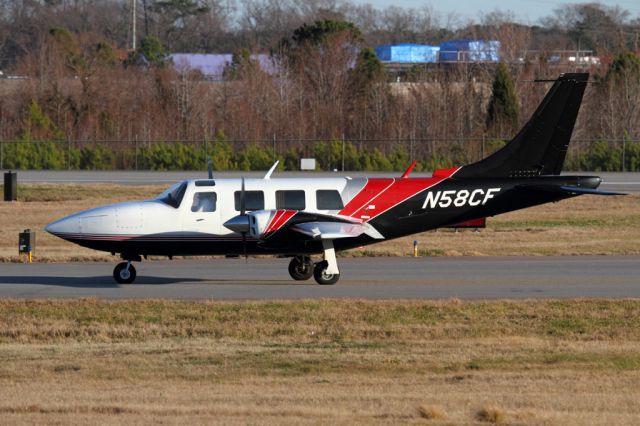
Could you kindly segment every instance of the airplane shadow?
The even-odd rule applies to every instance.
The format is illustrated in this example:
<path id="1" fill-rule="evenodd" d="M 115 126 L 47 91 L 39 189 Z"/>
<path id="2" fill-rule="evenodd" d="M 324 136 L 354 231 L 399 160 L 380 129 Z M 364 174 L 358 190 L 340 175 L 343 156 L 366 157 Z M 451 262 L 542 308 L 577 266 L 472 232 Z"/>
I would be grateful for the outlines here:
<path id="1" fill-rule="evenodd" d="M 312 280 L 305 282 L 300 281 L 276 280 L 262 280 L 258 281 L 238 279 L 218 279 L 212 278 L 204 279 L 200 278 L 141 276 L 137 277 L 134 283 L 130 284 L 119 284 L 114 281 L 113 277 L 109 275 L 101 276 L 73 277 L 33 276 L 22 275 L 20 276 L 0 276 L 0 285 L 44 285 L 77 288 L 109 289 L 140 285 L 164 285 L 182 283 L 200 283 L 221 286 L 229 285 L 234 286 L 248 285 L 271 286 L 299 286 L 311 283 L 316 284 Z"/>
<path id="2" fill-rule="evenodd" d="M 162 285 L 178 283 L 199 282 L 204 282 L 208 280 L 193 278 L 173 278 L 149 276 L 137 277 L 134 284 L 119 284 L 115 282 L 112 276 L 74 277 L 29 276 L 0 276 L 0 285 L 21 284 L 61 286 L 65 287 L 86 288 L 116 288 L 126 286 L 144 284 Z"/>

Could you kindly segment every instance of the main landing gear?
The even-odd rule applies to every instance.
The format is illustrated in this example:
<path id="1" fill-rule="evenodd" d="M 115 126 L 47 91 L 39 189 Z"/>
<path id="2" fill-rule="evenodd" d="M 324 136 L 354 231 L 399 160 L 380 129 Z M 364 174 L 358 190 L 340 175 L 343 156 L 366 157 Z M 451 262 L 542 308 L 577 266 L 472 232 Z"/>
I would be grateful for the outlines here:
<path id="1" fill-rule="evenodd" d="M 314 264 L 309 256 L 297 256 L 292 258 L 288 268 L 291 277 L 296 280 L 308 280 L 312 275 L 318 284 L 323 285 L 333 285 L 338 281 L 340 276 L 335 255 L 335 251 L 331 240 L 323 240 L 324 260 Z"/>
<path id="2" fill-rule="evenodd" d="M 314 272 L 314 264 L 310 257 L 306 256 L 294 256 L 289 264 L 288 269 L 290 276 L 295 280 L 307 280 L 313 276 Z"/>

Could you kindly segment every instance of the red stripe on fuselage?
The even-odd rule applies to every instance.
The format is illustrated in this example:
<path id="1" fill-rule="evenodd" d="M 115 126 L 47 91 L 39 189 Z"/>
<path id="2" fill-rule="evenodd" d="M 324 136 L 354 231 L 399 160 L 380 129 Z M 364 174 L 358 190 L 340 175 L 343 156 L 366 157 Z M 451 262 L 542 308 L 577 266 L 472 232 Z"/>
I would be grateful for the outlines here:
<path id="1" fill-rule="evenodd" d="M 274 232 L 278 230 L 291 218 L 297 213 L 297 211 L 291 210 L 278 210 L 274 216 L 271 222 L 267 227 L 264 233 L 266 235 L 270 233 Z"/>
<path id="2" fill-rule="evenodd" d="M 281 216 L 282 212 L 281 210 L 276 210 L 271 220 L 265 229 L 264 234 L 266 234 L 270 232 L 274 223 L 278 221 L 280 216 Z"/>
<path id="3" fill-rule="evenodd" d="M 392 208 L 417 194 L 439 183 L 455 174 L 460 168 L 437 170 L 432 178 L 406 178 L 394 179 L 384 178 L 378 179 L 374 178 L 369 180 L 365 186 L 345 207 L 339 214 L 353 217 L 368 221 Z"/>
<path id="4" fill-rule="evenodd" d="M 374 198 L 381 194 L 384 190 L 392 185 L 395 179 L 391 178 L 370 178 L 365 185 L 345 207 L 338 213 L 339 215 L 355 217 L 359 219 L 362 218 L 357 213 L 368 206 Z"/>

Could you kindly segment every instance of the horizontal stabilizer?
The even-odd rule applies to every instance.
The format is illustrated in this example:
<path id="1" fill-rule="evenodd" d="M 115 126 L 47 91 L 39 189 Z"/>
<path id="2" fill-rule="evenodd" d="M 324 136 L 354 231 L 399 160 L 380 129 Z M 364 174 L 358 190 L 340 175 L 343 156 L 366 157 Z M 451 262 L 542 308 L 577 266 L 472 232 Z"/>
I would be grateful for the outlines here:
<path id="1" fill-rule="evenodd" d="M 484 218 L 473 219 L 447 226 L 445 227 L 450 228 L 460 228 L 467 229 L 471 228 L 474 229 L 482 228 L 486 228 L 486 218 L 482 217 Z"/>
<path id="2" fill-rule="evenodd" d="M 614 195 L 628 195 L 625 193 L 620 193 L 607 191 L 603 191 L 595 189 L 572 186 L 548 185 L 519 185 L 518 188 L 523 189 L 535 191 L 547 192 L 562 193 L 570 195 L 583 195 L 587 194 L 594 195 L 605 195 L 609 196 Z"/>

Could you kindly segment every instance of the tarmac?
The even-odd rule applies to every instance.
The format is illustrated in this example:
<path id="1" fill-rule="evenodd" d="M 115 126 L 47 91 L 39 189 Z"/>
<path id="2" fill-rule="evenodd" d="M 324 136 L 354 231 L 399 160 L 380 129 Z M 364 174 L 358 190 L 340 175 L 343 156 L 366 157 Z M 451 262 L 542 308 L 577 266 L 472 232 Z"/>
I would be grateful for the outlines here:
<path id="1" fill-rule="evenodd" d="M 318 286 L 313 279 L 301 282 L 292 280 L 287 273 L 288 259 L 266 258 L 164 260 L 136 263 L 138 277 L 133 284 L 117 285 L 111 275 L 117 260 L 112 263 L 0 264 L 0 298 L 74 298 L 93 297 L 104 299 L 252 300 L 313 299 L 449 299 L 453 298 L 477 300 L 488 299 L 609 298 L 640 298 L 640 256 L 512 257 L 440 257 L 338 258 L 342 278 L 333 286 Z"/>

